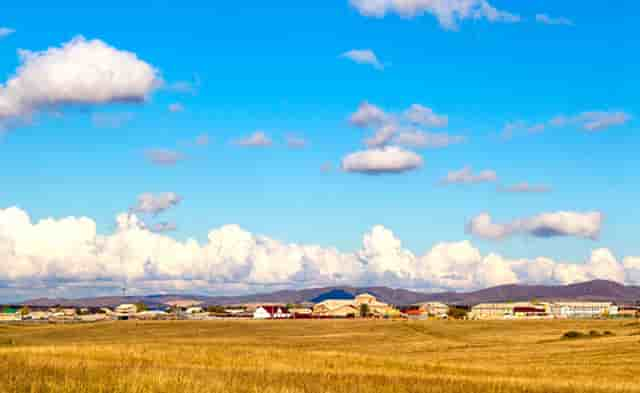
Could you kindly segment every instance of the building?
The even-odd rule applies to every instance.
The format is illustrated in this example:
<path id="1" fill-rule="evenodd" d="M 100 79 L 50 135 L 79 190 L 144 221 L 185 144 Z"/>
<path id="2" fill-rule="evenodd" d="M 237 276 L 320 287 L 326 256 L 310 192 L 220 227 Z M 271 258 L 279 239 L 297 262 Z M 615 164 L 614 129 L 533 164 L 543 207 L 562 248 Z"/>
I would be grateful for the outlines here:
<path id="1" fill-rule="evenodd" d="M 255 310 L 253 314 L 253 319 L 286 319 L 291 318 L 291 314 L 288 309 L 284 306 L 272 305 L 266 305 L 264 306 L 258 306 Z"/>
<path id="2" fill-rule="evenodd" d="M 552 315 L 557 318 L 592 318 L 597 317 L 612 316 L 618 314 L 618 308 L 612 302 L 553 302 L 550 306 Z"/>
<path id="3" fill-rule="evenodd" d="M 443 303 L 439 302 L 427 302 L 423 303 L 419 303 L 418 308 L 420 312 L 426 314 L 430 316 L 441 318 L 447 318 L 449 311 L 449 306 Z"/>
<path id="4" fill-rule="evenodd" d="M 468 315 L 469 319 L 480 319 L 484 320 L 489 319 L 507 319 L 515 317 L 514 309 L 519 308 L 524 308 L 535 307 L 531 302 L 508 302 L 506 303 L 482 303 L 472 307 L 470 312 Z"/>
<path id="5" fill-rule="evenodd" d="M 366 305 L 370 314 L 376 316 L 385 316 L 394 315 L 398 313 L 396 309 L 386 303 L 378 301 L 373 295 L 365 293 L 356 296 L 353 300 L 337 299 L 327 299 L 313 306 L 313 315 L 321 317 L 353 317 L 360 316 L 362 306 Z"/>
<path id="6" fill-rule="evenodd" d="M 11 307 L 5 307 L 4 309 L 0 310 L 0 322 L 7 322 L 18 321 L 22 320 L 22 315 L 19 309 Z"/>
<path id="7" fill-rule="evenodd" d="M 114 312 L 111 313 L 111 317 L 118 320 L 127 320 L 134 317 L 137 313 L 137 306 L 134 304 L 121 304 L 115 308 Z"/>

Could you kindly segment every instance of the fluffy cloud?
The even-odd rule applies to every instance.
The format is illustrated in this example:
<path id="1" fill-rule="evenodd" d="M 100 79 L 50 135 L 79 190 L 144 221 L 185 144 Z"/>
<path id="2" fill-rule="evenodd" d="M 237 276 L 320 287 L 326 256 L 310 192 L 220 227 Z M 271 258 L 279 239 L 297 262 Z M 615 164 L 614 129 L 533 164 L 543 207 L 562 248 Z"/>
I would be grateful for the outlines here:
<path id="1" fill-rule="evenodd" d="M 124 284 L 131 292 L 245 293 L 268 288 L 296 288 L 323 285 L 381 285 L 430 290 L 469 290 L 510 283 L 565 284 L 594 279 L 607 279 L 631 284 L 640 282 L 640 258 L 627 256 L 621 264 L 609 249 L 596 249 L 584 263 L 561 263 L 545 257 L 512 260 L 493 253 L 484 255 L 468 241 L 437 243 L 423 255 L 418 256 L 406 249 L 391 230 L 377 225 L 364 234 L 361 249 L 345 254 L 333 248 L 287 243 L 249 232 L 236 225 L 227 225 L 210 231 L 205 241 L 201 243 L 193 239 L 178 241 L 156 230 L 174 229 L 173 224 L 159 224 L 148 229 L 134 214 L 123 213 L 117 216 L 117 226 L 112 233 L 105 235 L 97 234 L 94 220 L 85 217 L 49 218 L 34 222 L 25 211 L 14 207 L 0 210 L 0 289 L 11 287 L 7 296 L 34 296 L 67 294 L 74 295 L 73 288 L 82 287 L 113 294 Z"/>
<path id="2" fill-rule="evenodd" d="M 492 217 L 487 213 L 483 213 L 471 219 L 467 225 L 467 232 L 479 237 L 496 240 L 519 234 L 525 234 L 540 238 L 552 237 L 569 236 L 593 239 L 598 239 L 604 219 L 603 213 L 597 212 L 589 212 L 585 213 L 566 211 L 545 213 L 532 217 L 519 219 L 503 224 L 493 222 Z"/>
<path id="3" fill-rule="evenodd" d="M 419 104 L 413 104 L 409 109 L 405 111 L 404 116 L 412 123 L 428 127 L 446 127 L 448 124 L 448 116 L 444 115 L 439 115 L 434 112 L 431 108 L 426 107 Z"/>
<path id="4" fill-rule="evenodd" d="M 379 60 L 375 53 L 369 49 L 354 49 L 341 54 L 341 58 L 342 57 L 349 59 L 359 64 L 365 64 L 370 65 L 379 70 L 383 70 L 384 66 Z"/>
<path id="5" fill-rule="evenodd" d="M 491 170 L 484 170 L 478 173 L 479 174 L 474 174 L 472 168 L 467 166 L 457 171 L 452 171 L 448 173 L 446 177 L 441 180 L 441 184 L 471 184 L 480 183 L 493 182 L 497 181 L 497 175 L 495 171 Z"/>
<path id="6" fill-rule="evenodd" d="M 236 140 L 234 143 L 239 146 L 248 147 L 268 147 L 272 145 L 272 141 L 264 132 L 260 131 L 256 131 L 248 137 Z"/>
<path id="7" fill-rule="evenodd" d="M 496 9 L 486 0 L 350 0 L 350 4 L 365 16 L 382 18 L 389 13 L 395 13 L 405 18 L 413 18 L 427 13 L 436 17 L 442 27 L 448 30 L 456 30 L 460 22 L 468 19 L 475 20 L 483 19 L 492 22 L 499 22 L 512 23 L 520 21 L 520 17 L 512 13 Z"/>
<path id="8" fill-rule="evenodd" d="M 161 83 L 157 70 L 147 63 L 139 59 L 134 53 L 116 49 L 99 40 L 87 40 L 82 37 L 78 37 L 59 47 L 55 47 L 39 52 L 24 50 L 19 51 L 21 63 L 14 76 L 7 81 L 4 86 L 0 86 L 0 120 L 28 116 L 40 110 L 55 108 L 66 105 L 92 105 L 116 103 L 139 102 L 144 101 Z"/>
<path id="9" fill-rule="evenodd" d="M 356 172 L 368 174 L 399 173 L 414 170 L 423 166 L 423 158 L 413 152 L 396 147 L 391 146 L 382 148 L 355 152 L 350 154 L 343 158 L 342 163 L 342 170 L 349 172 Z"/>
<path id="10" fill-rule="evenodd" d="M 3 38 L 4 38 L 16 32 L 15 31 L 15 30 L 10 28 L 4 27 L 0 27 L 0 39 Z"/>
<path id="11" fill-rule="evenodd" d="M 389 117 L 382 109 L 365 101 L 360 104 L 360 105 L 355 113 L 350 116 L 350 123 L 355 126 L 364 128 L 372 126 L 379 125 L 388 121 Z"/>
<path id="12" fill-rule="evenodd" d="M 160 222 L 153 224 L 151 227 L 151 231 L 156 233 L 160 233 L 171 232 L 177 230 L 177 226 L 175 223 L 171 222 Z"/>
<path id="13" fill-rule="evenodd" d="M 409 129 L 398 133 L 393 139 L 393 143 L 404 146 L 418 148 L 429 148 L 433 149 L 442 148 L 457 144 L 464 143 L 467 139 L 463 136 L 451 135 L 447 133 L 435 133 L 417 130 L 413 130 Z"/>
<path id="14" fill-rule="evenodd" d="M 550 187 L 543 185 L 533 185 L 526 182 L 516 184 L 509 186 L 503 187 L 499 187 L 498 190 L 502 192 L 513 193 L 546 193 L 551 191 Z"/>
<path id="15" fill-rule="evenodd" d="M 132 207 L 131 211 L 138 213 L 153 214 L 155 215 L 167 210 L 172 207 L 177 206 L 182 201 L 182 197 L 174 192 L 166 192 L 155 195 L 152 193 L 144 193 L 138 196 L 138 201 L 136 205 Z"/>
<path id="16" fill-rule="evenodd" d="M 185 158 L 183 154 L 172 150 L 164 149 L 149 149 L 145 151 L 145 157 L 152 163 L 156 165 L 163 166 L 172 166 Z"/>
<path id="17" fill-rule="evenodd" d="M 546 14 L 536 14 L 535 18 L 538 23 L 540 23 L 550 25 L 561 25 L 572 26 L 575 24 L 570 19 L 563 17 L 552 17 Z"/>

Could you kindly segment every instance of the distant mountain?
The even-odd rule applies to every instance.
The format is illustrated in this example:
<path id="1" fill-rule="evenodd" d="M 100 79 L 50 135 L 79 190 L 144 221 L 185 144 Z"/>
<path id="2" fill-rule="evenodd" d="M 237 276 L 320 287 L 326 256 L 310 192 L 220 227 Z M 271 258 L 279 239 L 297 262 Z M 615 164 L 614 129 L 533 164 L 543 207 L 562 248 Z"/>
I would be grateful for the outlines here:
<path id="1" fill-rule="evenodd" d="M 240 296 L 217 297 L 193 295 L 118 296 L 77 299 L 51 299 L 45 298 L 29 300 L 22 303 L 34 306 L 49 307 L 57 305 L 83 307 L 112 307 L 120 304 L 142 302 L 150 306 L 159 306 L 173 300 L 196 300 L 208 305 L 226 305 L 252 303 L 293 303 L 316 302 L 331 298 L 338 299 L 352 298 L 359 293 L 371 293 L 380 300 L 394 305 L 406 305 L 429 301 L 439 301 L 451 304 L 470 305 L 487 302 L 521 301 L 534 299 L 545 300 L 597 300 L 635 303 L 640 300 L 640 286 L 627 286 L 606 280 L 596 280 L 588 282 L 563 286 L 525 285 L 505 285 L 464 293 L 451 292 L 435 293 L 428 293 L 382 287 L 332 287 L 279 291 L 271 293 Z"/>

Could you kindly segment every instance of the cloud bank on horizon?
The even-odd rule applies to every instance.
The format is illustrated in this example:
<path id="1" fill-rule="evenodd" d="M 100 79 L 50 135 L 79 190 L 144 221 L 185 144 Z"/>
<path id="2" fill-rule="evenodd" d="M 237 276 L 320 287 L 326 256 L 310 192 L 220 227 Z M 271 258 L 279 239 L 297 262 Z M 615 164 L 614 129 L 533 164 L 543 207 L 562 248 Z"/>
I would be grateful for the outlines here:
<path id="1" fill-rule="evenodd" d="M 24 297 L 40 294 L 73 296 L 86 295 L 89 286 L 92 295 L 112 292 L 114 288 L 127 287 L 131 293 L 158 291 L 164 292 L 241 293 L 269 288 L 300 288 L 316 285 L 386 285 L 424 290 L 469 290 L 510 283 L 566 284 L 596 279 L 605 279 L 630 284 L 640 284 L 640 258 L 629 256 L 620 261 L 606 248 L 595 249 L 584 264 L 559 262 L 547 257 L 531 259 L 509 259 L 495 253 L 484 255 L 468 241 L 438 243 L 420 256 L 406 249 L 392 231 L 382 226 L 375 226 L 363 236 L 362 246 L 359 250 L 347 253 L 316 245 L 287 244 L 266 236 L 253 234 L 236 225 L 226 225 L 210 231 L 204 244 L 191 239 L 181 242 L 161 233 L 175 229 L 174 224 L 162 222 L 149 229 L 135 214 L 121 213 L 116 218 L 117 226 L 113 233 L 105 235 L 97 234 L 95 220 L 85 217 L 50 218 L 32 222 L 27 212 L 15 207 L 0 210 L 0 259 L 6 262 L 0 265 L 0 294 L 17 293 Z M 554 230 L 583 233 L 583 229 L 556 225 Z M 142 210 L 155 211 L 171 204 L 164 202 Z M 140 200 L 141 204 L 148 205 L 146 197 Z M 535 224 L 531 226 L 526 228 L 535 232 Z"/>

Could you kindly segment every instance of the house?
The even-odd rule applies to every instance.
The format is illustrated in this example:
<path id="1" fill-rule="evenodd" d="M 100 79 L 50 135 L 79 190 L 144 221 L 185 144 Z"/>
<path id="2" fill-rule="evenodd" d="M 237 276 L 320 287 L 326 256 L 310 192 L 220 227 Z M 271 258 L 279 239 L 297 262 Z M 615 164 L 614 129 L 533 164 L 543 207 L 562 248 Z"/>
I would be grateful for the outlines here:
<path id="1" fill-rule="evenodd" d="M 360 310 L 353 300 L 325 300 L 313 306 L 313 316 L 322 317 L 342 318 L 359 316 Z"/>
<path id="2" fill-rule="evenodd" d="M 313 310 L 310 308 L 300 307 L 296 307 L 298 308 L 293 308 L 289 309 L 289 313 L 291 314 L 293 318 L 301 318 L 299 319 L 306 318 L 311 318 L 313 314 Z"/>
<path id="3" fill-rule="evenodd" d="M 272 305 L 265 305 L 263 306 L 258 306 L 255 310 L 253 314 L 253 319 L 286 319 L 291 318 L 291 314 L 288 309 L 284 306 Z"/>
<path id="4" fill-rule="evenodd" d="M 31 311 L 28 315 L 28 316 L 31 320 L 38 321 L 48 320 L 51 315 L 52 314 L 48 311 Z"/>
<path id="5" fill-rule="evenodd" d="M 449 306 L 443 303 L 439 302 L 426 302 L 424 303 L 419 303 L 418 306 L 420 311 L 427 314 L 428 316 L 432 316 L 440 318 L 447 318 L 449 311 Z"/>
<path id="6" fill-rule="evenodd" d="M 396 309 L 386 303 L 378 301 L 373 295 L 366 293 L 357 295 L 353 300 L 343 299 L 328 299 L 314 305 L 313 310 L 313 315 L 321 317 L 353 317 L 360 316 L 362 306 L 366 305 L 370 314 L 377 316 L 386 316 L 398 313 Z"/>

